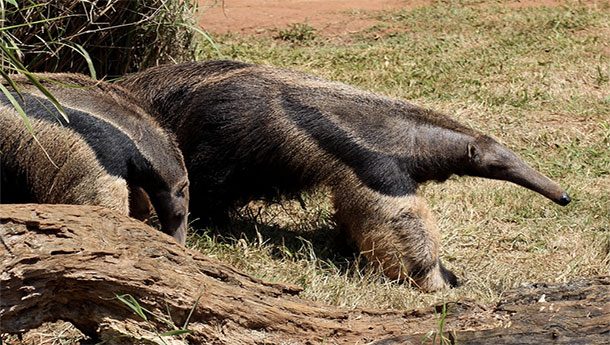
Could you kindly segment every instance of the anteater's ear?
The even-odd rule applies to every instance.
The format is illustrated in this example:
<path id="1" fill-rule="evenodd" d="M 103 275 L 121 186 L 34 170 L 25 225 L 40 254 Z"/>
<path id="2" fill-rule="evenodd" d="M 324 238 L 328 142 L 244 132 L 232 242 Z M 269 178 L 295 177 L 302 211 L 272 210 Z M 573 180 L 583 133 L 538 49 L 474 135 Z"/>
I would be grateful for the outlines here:
<path id="1" fill-rule="evenodd" d="M 473 143 L 468 143 L 467 146 L 467 152 L 469 160 L 469 161 L 474 162 L 475 162 L 479 161 L 480 157 L 479 152 L 479 148 Z"/>

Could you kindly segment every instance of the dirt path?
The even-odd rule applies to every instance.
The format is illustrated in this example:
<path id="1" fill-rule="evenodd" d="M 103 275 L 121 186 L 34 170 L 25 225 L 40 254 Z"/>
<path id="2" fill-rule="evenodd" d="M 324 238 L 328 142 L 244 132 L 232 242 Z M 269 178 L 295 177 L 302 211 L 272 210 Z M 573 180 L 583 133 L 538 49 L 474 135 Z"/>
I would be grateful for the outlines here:
<path id="1" fill-rule="evenodd" d="M 414 8 L 431 4 L 433 0 L 223 0 L 199 0 L 201 12 L 200 23 L 203 28 L 212 33 L 219 34 L 229 33 L 254 34 L 272 34 L 295 23 L 307 23 L 316 29 L 318 34 L 329 37 L 339 36 L 358 31 L 374 25 L 378 22 L 363 14 L 379 11 L 402 8 Z M 567 3 L 562 0 L 508 0 L 501 5 L 512 7 L 547 6 L 557 6 Z M 601 3 L 600 0 L 585 1 L 580 2 L 587 4 Z M 497 6 L 498 2 L 491 2 Z"/>
<path id="2" fill-rule="evenodd" d="M 269 34 L 295 23 L 306 23 L 312 26 L 320 33 L 327 36 L 336 36 L 360 30 L 373 25 L 377 22 L 372 19 L 363 18 L 358 13 L 400 8 L 412 8 L 430 3 L 426 0 L 409 1 L 399 0 L 378 0 L 374 1 L 366 0 L 224 0 L 224 9 L 220 1 L 208 0 L 200 0 L 200 8 L 204 11 L 199 22 L 207 31 L 219 34 L 231 32 L 238 32 L 244 34 Z"/>

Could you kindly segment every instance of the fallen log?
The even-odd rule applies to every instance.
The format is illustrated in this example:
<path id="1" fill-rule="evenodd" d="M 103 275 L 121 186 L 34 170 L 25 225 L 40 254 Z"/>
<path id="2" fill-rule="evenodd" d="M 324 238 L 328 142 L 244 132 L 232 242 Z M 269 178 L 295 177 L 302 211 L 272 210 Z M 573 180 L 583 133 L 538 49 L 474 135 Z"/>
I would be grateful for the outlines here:
<path id="1" fill-rule="evenodd" d="M 353 344 L 357 343 L 396 344 L 431 342 L 426 336 L 438 331 L 440 307 L 411 311 L 380 311 L 360 309 L 341 309 L 298 299 L 299 287 L 265 282 L 241 273 L 227 265 L 178 245 L 172 238 L 139 222 L 98 207 L 59 205 L 0 205 L 0 333 L 18 334 L 55 320 L 68 321 L 88 336 L 114 344 L 204 344 Z M 604 343 L 610 334 L 610 277 L 597 277 L 561 285 L 535 285 L 517 289 L 507 294 L 504 301 L 494 306 L 482 306 L 472 302 L 449 303 L 443 334 L 436 334 L 437 342 L 441 335 L 450 342 L 468 343 L 523 344 L 551 341 L 558 343 Z M 146 321 L 118 297 L 128 295 L 138 302 L 133 308 L 145 308 Z M 187 321 L 189 333 L 160 337 L 161 332 L 182 328 Z"/>

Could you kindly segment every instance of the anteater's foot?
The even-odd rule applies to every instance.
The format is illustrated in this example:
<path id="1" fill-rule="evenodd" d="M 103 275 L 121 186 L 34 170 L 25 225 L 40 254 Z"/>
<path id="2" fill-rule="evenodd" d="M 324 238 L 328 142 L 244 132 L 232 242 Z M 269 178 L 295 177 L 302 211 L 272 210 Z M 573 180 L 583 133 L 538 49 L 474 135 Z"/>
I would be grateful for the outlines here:
<path id="1" fill-rule="evenodd" d="M 445 268 L 441 261 L 439 259 L 439 268 L 444 281 L 452 288 L 457 287 L 461 284 L 460 283 L 456 275 L 451 271 Z"/>
<path id="2" fill-rule="evenodd" d="M 445 289 L 459 286 L 459 282 L 457 277 L 454 273 L 449 270 L 445 268 L 439 260 L 435 266 L 430 270 L 423 277 L 414 279 L 417 286 L 423 291 L 428 292 L 432 292 Z"/>

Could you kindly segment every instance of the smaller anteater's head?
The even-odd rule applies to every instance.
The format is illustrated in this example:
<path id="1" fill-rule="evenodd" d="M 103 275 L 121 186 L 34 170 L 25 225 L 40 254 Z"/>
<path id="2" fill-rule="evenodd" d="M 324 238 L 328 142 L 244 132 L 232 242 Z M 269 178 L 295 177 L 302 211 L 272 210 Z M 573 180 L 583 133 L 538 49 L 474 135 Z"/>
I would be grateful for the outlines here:
<path id="1" fill-rule="evenodd" d="M 532 168 L 513 152 L 504 146 L 487 136 L 481 135 L 471 141 L 467 144 L 468 170 L 469 175 L 502 180 L 509 181 L 539 193 L 560 205 L 564 206 L 570 203 L 571 199 L 567 193 L 558 184 Z"/>
<path id="2" fill-rule="evenodd" d="M 173 137 L 168 133 L 157 127 L 157 133 L 144 136 L 142 142 L 140 143 L 144 159 L 132 162 L 134 176 L 133 180 L 146 192 L 156 212 L 162 231 L 173 236 L 181 244 L 185 244 L 188 227 L 189 195 L 189 180 L 183 157 Z"/>
<path id="3" fill-rule="evenodd" d="M 150 192 L 149 196 L 156 212 L 163 231 L 173 236 L 177 242 L 184 244 L 186 241 L 186 236 L 188 228 L 189 182 L 185 174 L 182 178 L 166 180 L 167 184 L 154 189 L 154 192 Z"/>

